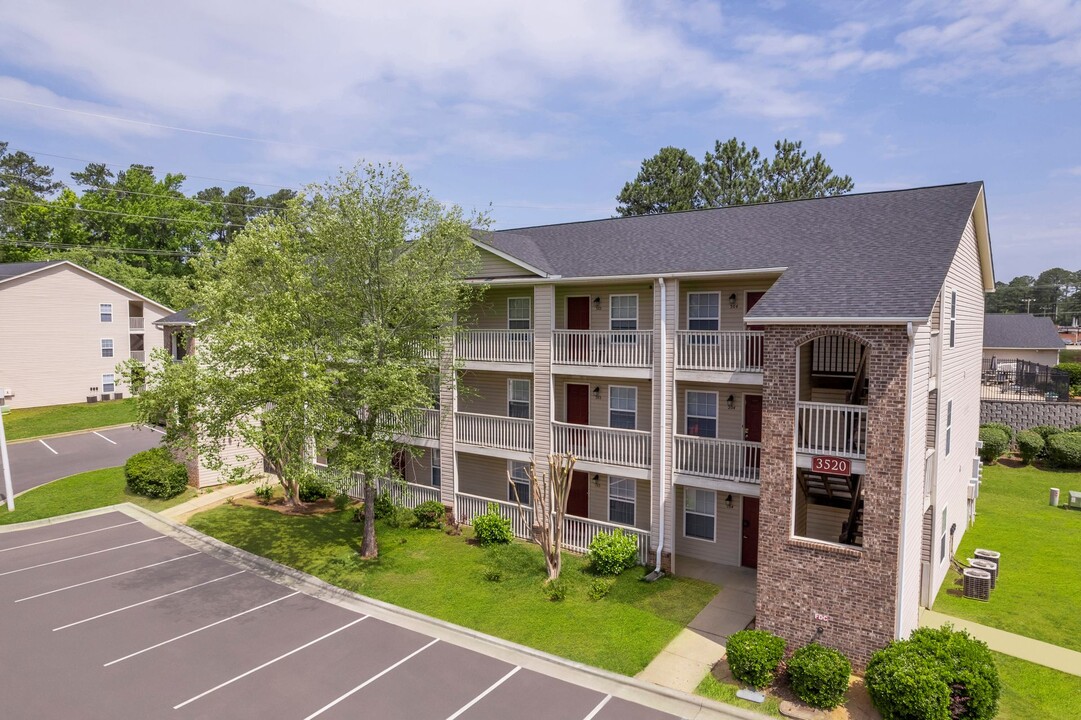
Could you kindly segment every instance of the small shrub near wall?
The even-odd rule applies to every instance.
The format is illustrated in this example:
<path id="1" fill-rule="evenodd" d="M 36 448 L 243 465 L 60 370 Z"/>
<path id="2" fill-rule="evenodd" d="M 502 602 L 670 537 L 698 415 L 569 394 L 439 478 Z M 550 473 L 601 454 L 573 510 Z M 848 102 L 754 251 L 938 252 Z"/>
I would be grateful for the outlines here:
<path id="1" fill-rule="evenodd" d="M 489 545 L 510 543 L 513 538 L 510 520 L 501 516 L 498 511 L 498 507 L 493 503 L 489 503 L 488 508 L 485 514 L 475 516 L 472 521 L 475 537 L 480 544 L 485 546 Z"/>
<path id="2" fill-rule="evenodd" d="M 1007 450 L 1014 439 L 1014 430 L 1010 425 L 998 422 L 988 422 L 980 425 L 980 428 L 992 428 L 1001 430 L 1007 435 Z"/>
<path id="3" fill-rule="evenodd" d="M 786 644 L 783 638 L 762 630 L 744 630 L 729 636 L 726 648 L 727 661 L 734 677 L 742 683 L 757 688 L 766 688 L 773 682 L 775 674 L 784 655 Z"/>
<path id="4" fill-rule="evenodd" d="M 799 699 L 815 708 L 832 709 L 844 703 L 851 672 L 851 664 L 843 654 L 834 649 L 811 643 L 797 650 L 789 660 L 786 665 L 791 687 Z"/>
<path id="5" fill-rule="evenodd" d="M 591 566 L 595 572 L 604 575 L 616 575 L 637 564 L 638 554 L 637 539 L 632 535 L 626 534 L 619 528 L 610 533 L 600 533 L 594 537 L 589 546 L 589 557 Z"/>
<path id="6" fill-rule="evenodd" d="M 984 444 L 979 452 L 981 460 L 986 464 L 992 464 L 1008 450 L 1010 442 L 1009 436 L 1002 430 L 996 427 L 981 426 L 979 433 L 979 440 Z"/>
<path id="7" fill-rule="evenodd" d="M 1047 456 L 1050 463 L 1056 467 L 1067 469 L 1081 469 L 1081 432 L 1066 432 L 1052 436 L 1047 443 Z"/>
<path id="8" fill-rule="evenodd" d="M 157 499 L 167 499 L 177 496 L 186 489 L 188 482 L 187 470 L 184 465 L 175 461 L 167 449 L 159 447 L 137 453 L 128 459 L 124 467 L 127 489 L 134 494 Z"/>
<path id="9" fill-rule="evenodd" d="M 1027 465 L 1037 458 L 1044 449 L 1045 443 L 1042 437 L 1037 433 L 1032 430 L 1024 430 L 1017 434 L 1016 442 L 1023 462 Z"/>
<path id="10" fill-rule="evenodd" d="M 446 514 L 446 510 L 442 503 L 436 500 L 432 500 L 421 503 L 413 510 L 417 520 L 418 527 L 427 528 L 441 528 Z"/>

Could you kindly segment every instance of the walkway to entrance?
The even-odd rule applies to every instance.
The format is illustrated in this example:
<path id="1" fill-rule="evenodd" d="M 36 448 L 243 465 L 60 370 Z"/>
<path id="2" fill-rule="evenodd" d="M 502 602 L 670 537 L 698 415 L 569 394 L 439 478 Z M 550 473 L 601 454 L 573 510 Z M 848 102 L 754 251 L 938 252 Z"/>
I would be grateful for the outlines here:
<path id="1" fill-rule="evenodd" d="M 676 570 L 678 575 L 699 579 L 719 585 L 721 590 L 687 627 L 703 637 L 723 645 L 729 635 L 747 628 L 754 621 L 756 592 L 756 572 L 748 568 L 718 564 L 687 557 L 678 557 Z"/>

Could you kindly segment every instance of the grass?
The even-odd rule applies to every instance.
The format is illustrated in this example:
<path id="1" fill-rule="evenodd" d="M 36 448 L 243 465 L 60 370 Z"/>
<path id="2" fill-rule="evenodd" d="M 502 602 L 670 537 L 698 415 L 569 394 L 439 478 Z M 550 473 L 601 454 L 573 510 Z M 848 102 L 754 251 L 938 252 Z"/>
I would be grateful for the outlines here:
<path id="1" fill-rule="evenodd" d="M 964 561 L 977 546 L 1002 552 L 1001 573 L 990 601 L 985 603 L 961 598 L 952 573 L 944 583 L 933 605 L 935 610 L 1081 652 L 1081 621 L 1077 600 L 1081 595 L 1081 573 L 1077 572 L 1078 558 L 1081 554 L 1081 513 L 1048 506 L 1049 487 L 1059 487 L 1065 496 L 1067 489 L 1081 489 L 1081 473 L 1056 472 L 1032 467 L 1012 468 L 998 464 L 985 467 L 977 507 L 977 520 L 965 534 L 956 555 Z"/>
<path id="2" fill-rule="evenodd" d="M 13 409 L 3 417 L 7 439 L 11 441 L 68 432 L 132 423 L 136 421 L 136 407 L 132 398 L 115 401 L 61 405 L 20 409 Z"/>
<path id="3" fill-rule="evenodd" d="M 36 520 L 126 502 L 131 502 L 153 511 L 158 511 L 185 501 L 195 496 L 196 492 L 190 488 L 175 498 L 167 500 L 155 500 L 127 493 L 122 466 L 92 471 L 70 476 L 28 491 L 15 499 L 15 510 L 11 513 L 0 505 L 0 525 Z"/>
<path id="4" fill-rule="evenodd" d="M 592 601 L 587 595 L 593 579 L 583 559 L 566 553 L 561 580 L 567 588 L 567 599 L 553 603 L 542 590 L 545 566 L 538 547 L 519 542 L 486 550 L 472 543 L 472 532 L 467 527 L 459 537 L 440 531 L 389 527 L 381 520 L 377 529 L 380 545 L 379 559 L 363 562 L 358 554 L 361 525 L 353 522 L 351 510 L 319 516 L 288 516 L 259 507 L 223 506 L 192 517 L 189 525 L 218 539 L 311 574 L 348 590 L 574 660 L 629 675 L 639 672 L 713 597 L 718 588 L 706 582 L 668 577 L 653 583 L 639 582 L 646 569 L 631 569 L 615 579 L 605 598 Z M 500 581 L 485 579 L 498 572 Z"/>
<path id="5" fill-rule="evenodd" d="M 1064 363 L 1069 362 L 1081 362 L 1081 349 L 1072 347 L 1062 349 L 1060 353 L 1060 362 Z"/>
<path id="6" fill-rule="evenodd" d="M 760 704 L 737 698 L 735 693 L 740 689 L 737 685 L 720 681 L 710 672 L 695 689 L 696 694 L 727 704 L 764 714 L 773 717 L 783 717 L 779 710 L 780 701 L 775 697 L 767 696 L 766 701 Z"/>
<path id="7" fill-rule="evenodd" d="M 994 653 L 1002 684 L 998 720 L 1028 720 L 1034 718 L 1045 720 L 1081 720 L 1081 677 L 1065 673 L 999 653 Z"/>

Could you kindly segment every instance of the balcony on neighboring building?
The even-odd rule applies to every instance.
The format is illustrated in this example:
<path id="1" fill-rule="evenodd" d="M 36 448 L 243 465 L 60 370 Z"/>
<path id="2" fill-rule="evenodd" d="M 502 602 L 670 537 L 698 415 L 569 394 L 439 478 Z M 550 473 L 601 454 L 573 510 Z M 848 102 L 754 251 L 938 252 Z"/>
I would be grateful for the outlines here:
<path id="1" fill-rule="evenodd" d="M 455 412 L 455 438 L 460 450 L 489 454 L 515 460 L 530 461 L 533 444 L 533 419 L 463 412 Z"/>
<path id="2" fill-rule="evenodd" d="M 612 368 L 624 369 L 619 375 L 646 378 L 650 376 L 653 359 L 653 330 L 578 330 L 556 329 L 553 333 L 552 363 L 563 372 L 579 375 L 609 375 Z"/>
<path id="3" fill-rule="evenodd" d="M 532 330 L 502 330 L 468 329 L 458 333 L 455 338 L 455 358 L 463 362 L 466 368 L 499 370 L 504 369 L 518 372 L 531 371 L 533 361 L 534 335 Z"/>

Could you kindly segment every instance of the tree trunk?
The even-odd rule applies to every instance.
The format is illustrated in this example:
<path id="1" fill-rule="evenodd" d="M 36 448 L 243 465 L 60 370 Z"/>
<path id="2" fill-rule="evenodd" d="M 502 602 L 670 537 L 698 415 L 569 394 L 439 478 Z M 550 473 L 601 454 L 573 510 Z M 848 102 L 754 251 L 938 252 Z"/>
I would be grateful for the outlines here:
<path id="1" fill-rule="evenodd" d="M 363 559 L 375 559 L 378 555 L 378 548 L 375 527 L 375 515 L 376 489 L 374 484 L 366 480 L 364 486 L 364 519 L 363 536 L 360 550 L 360 554 Z"/>

